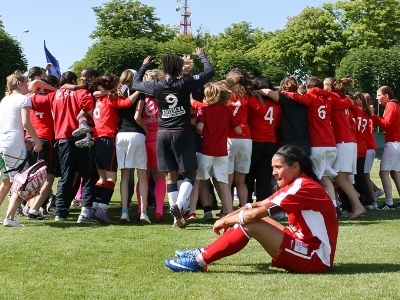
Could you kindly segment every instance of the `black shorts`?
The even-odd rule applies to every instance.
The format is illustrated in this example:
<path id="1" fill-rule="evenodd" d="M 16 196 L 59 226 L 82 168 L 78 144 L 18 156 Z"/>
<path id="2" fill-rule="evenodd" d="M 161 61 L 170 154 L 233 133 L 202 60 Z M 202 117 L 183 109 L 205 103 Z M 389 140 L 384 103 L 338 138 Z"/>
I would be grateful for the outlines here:
<path id="1" fill-rule="evenodd" d="M 158 169 L 161 171 L 175 171 L 179 170 L 183 172 L 189 172 L 197 169 L 196 148 L 193 135 L 191 131 L 182 131 L 174 132 L 162 131 L 157 133 L 157 141 L 156 148 Z"/>
<path id="2" fill-rule="evenodd" d="M 50 174 L 55 175 L 57 174 L 56 170 L 56 166 L 58 165 L 57 161 L 57 156 L 55 155 L 54 142 L 43 139 L 40 139 L 42 143 L 42 150 L 38 153 L 33 151 L 33 148 L 30 152 L 28 158 L 29 162 L 29 166 L 37 162 L 37 160 L 41 159 L 45 161 L 47 165 L 47 173 Z"/>
<path id="3" fill-rule="evenodd" d="M 115 172 L 117 171 L 117 165 L 116 152 L 115 139 L 113 138 L 103 137 L 95 140 L 94 144 L 95 148 L 95 161 L 97 169 L 101 169 L 106 171 Z"/>

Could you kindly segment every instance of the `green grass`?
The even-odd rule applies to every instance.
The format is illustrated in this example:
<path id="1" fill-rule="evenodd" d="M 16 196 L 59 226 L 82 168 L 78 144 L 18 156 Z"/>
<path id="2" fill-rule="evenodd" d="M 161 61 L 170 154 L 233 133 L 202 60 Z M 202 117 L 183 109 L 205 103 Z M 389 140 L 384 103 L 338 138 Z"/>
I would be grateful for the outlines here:
<path id="1" fill-rule="evenodd" d="M 136 222 L 125 225 L 118 222 L 120 211 L 118 207 L 119 191 L 115 192 L 111 210 L 114 223 L 110 226 L 76 223 L 79 210 L 73 209 L 68 222 L 55 224 L 51 217 L 44 221 L 23 221 L 25 228 L 0 228 L 0 299 L 212 299 L 400 299 L 400 254 L 399 247 L 400 243 L 399 226 L 400 211 L 374 211 L 357 220 L 340 219 L 340 231 L 335 266 L 325 275 L 305 275 L 291 274 L 279 269 L 270 267 L 270 257 L 254 239 L 242 252 L 214 263 L 206 273 L 174 273 L 164 267 L 164 260 L 172 256 L 175 249 L 185 249 L 207 244 L 215 238 L 211 224 L 196 223 L 183 230 L 171 227 L 172 219 L 169 215 L 163 224 L 142 225 Z M 374 167 L 373 177 L 376 183 L 380 183 L 377 173 L 378 162 Z M 0 209 L 1 216 L 5 215 L 6 203 Z M 155 212 L 149 208 L 151 218 Z M 136 213 L 136 205 L 132 211 Z M 397 191 L 395 196 L 398 201 Z"/>

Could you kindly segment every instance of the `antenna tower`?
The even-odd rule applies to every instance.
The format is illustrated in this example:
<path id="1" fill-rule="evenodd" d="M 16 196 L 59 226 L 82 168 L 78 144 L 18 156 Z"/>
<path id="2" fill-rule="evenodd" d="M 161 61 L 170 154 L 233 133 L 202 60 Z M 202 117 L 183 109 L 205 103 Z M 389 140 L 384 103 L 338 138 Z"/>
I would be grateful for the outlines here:
<path id="1" fill-rule="evenodd" d="M 176 7 L 176 11 L 181 11 L 180 29 L 180 33 L 186 35 L 191 34 L 191 20 L 190 18 L 191 14 L 189 0 L 178 0 L 176 1 L 181 4 Z"/>

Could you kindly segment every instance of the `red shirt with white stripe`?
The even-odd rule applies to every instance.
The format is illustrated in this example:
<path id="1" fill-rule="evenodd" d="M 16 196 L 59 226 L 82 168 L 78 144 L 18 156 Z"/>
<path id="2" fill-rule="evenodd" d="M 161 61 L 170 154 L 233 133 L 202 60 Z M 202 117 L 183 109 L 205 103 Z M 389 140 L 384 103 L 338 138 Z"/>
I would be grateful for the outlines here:
<path id="1" fill-rule="evenodd" d="M 281 108 L 278 104 L 271 100 L 265 100 L 266 114 L 263 116 L 254 112 L 251 110 L 249 113 L 248 123 L 250 127 L 251 135 L 252 140 L 258 142 L 268 142 L 277 143 L 277 137 L 276 133 L 281 123 Z"/>
<path id="2" fill-rule="evenodd" d="M 376 115 L 373 115 L 373 119 L 376 125 L 380 127 L 385 130 L 385 142 L 400 142 L 400 107 L 397 103 L 393 102 L 388 102 L 385 107 L 385 109 L 382 118 Z"/>
<path id="3" fill-rule="evenodd" d="M 293 232 L 297 239 L 301 240 L 305 244 L 315 249 L 315 252 L 324 264 L 330 267 L 333 265 L 337 242 L 338 232 L 338 221 L 335 208 L 332 201 L 327 193 L 321 185 L 306 175 L 302 173 L 294 182 L 287 186 L 280 189 L 269 198 L 271 202 L 281 207 L 288 215 L 289 230 Z"/>
<path id="4" fill-rule="evenodd" d="M 117 128 L 118 108 L 126 108 L 132 106 L 132 103 L 129 98 L 125 98 L 119 97 L 110 99 L 108 96 L 101 96 L 96 102 L 96 106 L 93 112 L 93 119 L 95 124 L 95 128 L 94 139 L 102 137 L 106 137 L 115 138 L 117 132 Z"/>
<path id="5" fill-rule="evenodd" d="M 39 94 L 35 94 L 29 97 L 32 104 L 30 112 L 30 120 L 39 138 L 44 139 L 48 141 L 54 141 L 54 122 L 51 110 L 51 105 L 49 99 L 46 95 Z M 26 137 L 30 137 L 27 132 Z"/>
<path id="6" fill-rule="evenodd" d="M 234 93 L 232 93 L 231 97 L 227 104 L 230 109 L 237 120 L 241 124 L 243 134 L 239 135 L 231 128 L 228 131 L 228 138 L 236 138 L 251 139 L 251 133 L 250 128 L 248 124 L 248 115 L 250 110 L 257 114 L 261 116 L 265 116 L 266 112 L 266 107 L 261 104 L 255 96 L 251 95 L 246 95 L 241 98 Z"/>

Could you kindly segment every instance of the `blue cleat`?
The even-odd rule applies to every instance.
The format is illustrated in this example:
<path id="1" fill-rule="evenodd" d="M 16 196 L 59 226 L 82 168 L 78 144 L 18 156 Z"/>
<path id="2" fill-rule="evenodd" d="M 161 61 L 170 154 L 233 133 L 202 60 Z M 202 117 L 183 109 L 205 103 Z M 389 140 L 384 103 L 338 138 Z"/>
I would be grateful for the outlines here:
<path id="1" fill-rule="evenodd" d="M 175 250 L 175 256 L 179 257 L 195 257 L 200 253 L 201 253 L 200 249 L 202 249 L 199 247 L 197 248 L 196 248 L 188 250 Z"/>
<path id="2" fill-rule="evenodd" d="M 168 259 L 165 261 L 165 265 L 170 269 L 173 271 L 178 272 L 202 272 L 207 271 L 207 264 L 203 267 L 198 264 L 195 259 L 195 257 L 179 257 L 181 258 L 172 259 Z"/>

